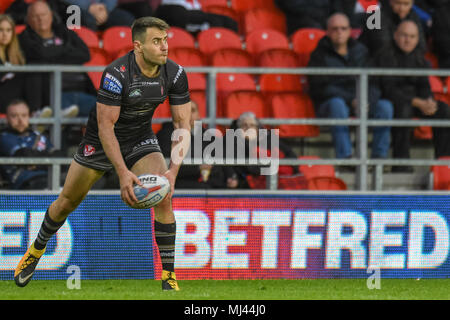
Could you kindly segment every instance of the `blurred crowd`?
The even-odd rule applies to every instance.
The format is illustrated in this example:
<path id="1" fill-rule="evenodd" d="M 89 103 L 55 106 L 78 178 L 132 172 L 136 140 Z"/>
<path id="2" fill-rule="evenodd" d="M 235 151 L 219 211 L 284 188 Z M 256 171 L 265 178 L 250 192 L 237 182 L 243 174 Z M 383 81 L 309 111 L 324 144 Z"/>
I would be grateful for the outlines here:
<path id="1" fill-rule="evenodd" d="M 273 0 L 273 8 L 285 16 L 287 37 L 302 29 L 317 29 L 323 31 L 323 35 L 308 58 L 307 66 L 345 68 L 354 67 L 405 68 L 421 69 L 428 68 L 449 68 L 450 61 L 450 0 Z M 210 28 L 225 28 L 242 36 L 239 18 L 205 8 L 205 0 L 15 0 L 2 2 L 0 18 L 0 61 L 4 66 L 45 64 L 82 65 L 91 61 L 91 51 L 77 33 L 67 28 L 66 22 L 70 15 L 69 5 L 77 5 L 81 10 L 81 25 L 99 34 L 115 26 L 130 26 L 137 17 L 156 16 L 165 20 L 172 26 L 181 28 L 194 35 Z M 29 123 L 30 117 L 48 118 L 54 114 L 50 92 L 50 74 L 37 72 L 2 72 L 0 76 L 0 117 L 6 118 L 6 124 L 0 134 L 0 156 L 37 156 L 66 155 L 72 142 L 81 139 L 82 127 L 65 126 L 62 150 L 55 151 L 48 137 L 49 127 L 44 125 L 32 127 Z M 385 120 L 396 119 L 450 119 L 450 109 L 447 100 L 436 96 L 429 77 L 371 77 L 369 85 L 369 118 Z M 314 114 L 318 117 L 344 119 L 359 115 L 355 76 L 307 76 L 308 94 L 314 104 Z M 259 166 L 216 166 L 203 164 L 196 166 L 183 166 L 177 181 L 177 188 L 249 188 L 266 187 L 260 178 Z M 74 73 L 63 73 L 61 103 L 62 117 L 86 117 L 96 107 L 96 87 L 86 72 Z M 370 158 L 389 158 L 406 159 L 411 157 L 410 152 L 414 127 L 396 127 L 380 126 L 371 128 L 372 137 Z M 14 189 L 47 188 L 46 168 L 41 166 L 9 166 L 0 166 L 2 187 Z M 349 159 L 355 157 L 351 137 L 351 129 L 346 126 L 332 126 L 331 133 L 336 158 Z M 435 158 L 450 156 L 450 128 L 436 126 L 432 131 Z M 243 111 L 230 127 L 245 132 L 262 128 L 257 115 L 243 106 Z M 299 166 L 280 167 L 281 176 L 294 177 L 289 188 L 306 188 L 307 182 Z M 165 122 L 157 135 L 165 156 L 170 157 L 170 136 L 174 126 Z M 282 157 L 295 159 L 302 156 L 293 142 L 281 139 L 278 152 Z M 193 100 L 192 121 L 201 120 L 198 103 Z M 413 168 L 405 166 L 392 167 L 392 172 L 412 172 Z M 242 134 L 248 157 L 248 144 L 253 135 Z M 111 183 L 106 183 L 104 188 L 114 188 L 113 178 Z M 353 171 L 355 167 L 342 167 L 342 171 Z M 448 79 L 435 77 L 442 84 Z M 379 29 L 375 22 L 379 18 Z"/>

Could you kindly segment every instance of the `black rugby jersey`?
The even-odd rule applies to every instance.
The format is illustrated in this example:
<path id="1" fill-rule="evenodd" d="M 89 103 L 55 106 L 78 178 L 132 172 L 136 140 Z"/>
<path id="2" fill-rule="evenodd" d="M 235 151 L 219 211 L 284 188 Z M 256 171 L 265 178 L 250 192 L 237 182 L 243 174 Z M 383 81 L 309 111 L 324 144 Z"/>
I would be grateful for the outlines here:
<path id="1" fill-rule="evenodd" d="M 120 144 L 129 143 L 134 143 L 140 138 L 152 132 L 151 121 L 155 110 L 168 96 L 170 105 L 180 105 L 190 102 L 187 77 L 184 69 L 169 58 L 166 64 L 160 66 L 160 74 L 156 77 L 150 78 L 142 74 L 135 60 L 134 52 L 130 50 L 128 54 L 116 60 L 106 67 L 103 73 L 97 96 L 97 101 L 102 104 L 121 107 L 119 118 L 115 125 L 114 132 Z M 97 113 L 95 107 L 90 113 L 85 136 L 85 142 L 96 144 L 100 142 L 98 134 Z"/>

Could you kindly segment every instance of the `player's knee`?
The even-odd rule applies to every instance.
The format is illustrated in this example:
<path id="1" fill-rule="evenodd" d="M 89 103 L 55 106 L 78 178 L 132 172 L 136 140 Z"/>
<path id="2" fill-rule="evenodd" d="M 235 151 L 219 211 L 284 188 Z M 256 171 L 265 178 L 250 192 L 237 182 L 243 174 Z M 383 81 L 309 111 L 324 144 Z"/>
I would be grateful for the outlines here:
<path id="1" fill-rule="evenodd" d="M 71 197 L 61 193 L 57 200 L 57 204 L 58 212 L 62 215 L 67 215 L 76 209 L 80 203 L 81 203 L 82 199 L 74 199 Z"/>

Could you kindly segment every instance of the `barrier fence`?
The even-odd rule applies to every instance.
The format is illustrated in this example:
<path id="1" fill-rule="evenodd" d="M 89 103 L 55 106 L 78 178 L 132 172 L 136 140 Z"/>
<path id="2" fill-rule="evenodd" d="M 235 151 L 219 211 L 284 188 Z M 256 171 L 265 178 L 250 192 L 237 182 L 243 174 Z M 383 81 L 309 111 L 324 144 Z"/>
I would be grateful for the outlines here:
<path id="1" fill-rule="evenodd" d="M 356 157 L 352 159 L 310 159 L 306 160 L 298 159 L 280 159 L 279 165 L 320 164 L 345 165 L 356 165 L 357 190 L 364 191 L 368 189 L 368 166 L 375 166 L 375 182 L 373 188 L 377 190 L 382 190 L 382 178 L 383 166 L 388 165 L 402 166 L 407 165 L 419 166 L 442 165 L 450 165 L 450 160 L 412 159 L 369 159 L 368 154 L 368 132 L 370 127 L 379 126 L 408 126 L 412 127 L 421 126 L 450 127 L 450 120 L 368 120 L 368 81 L 370 76 L 431 76 L 450 76 L 450 70 L 424 69 L 417 70 L 413 69 L 335 68 L 229 68 L 203 67 L 188 67 L 185 71 L 195 73 L 204 73 L 208 75 L 207 88 L 207 117 L 203 120 L 211 128 L 221 125 L 229 125 L 233 119 L 223 118 L 217 118 L 216 93 L 216 77 L 218 73 L 281 74 L 315 75 L 338 76 L 352 76 L 356 77 L 357 100 L 359 105 L 357 118 L 345 120 L 337 119 L 277 119 L 273 118 L 261 119 L 261 123 L 265 125 L 296 124 L 307 124 L 323 126 L 348 125 L 356 127 Z M 56 149 L 61 147 L 61 129 L 64 124 L 86 124 L 87 118 L 65 119 L 61 117 L 61 106 L 62 72 L 82 72 L 95 71 L 100 72 L 104 70 L 104 66 L 90 66 L 29 65 L 25 66 L 0 66 L 0 72 L 51 72 L 51 105 L 54 111 L 54 117 L 46 119 L 30 118 L 30 124 L 46 124 L 51 125 L 51 138 Z M 57 191 L 60 187 L 60 166 L 71 162 L 71 158 L 64 159 L 46 158 L 19 158 L 9 159 L 0 157 L 0 164 L 38 164 L 51 165 L 53 169 L 49 173 L 52 189 Z M 268 184 L 271 189 L 276 189 L 277 176 L 268 176 Z M 154 119 L 154 123 L 161 123 L 172 119 L 161 118 Z"/>

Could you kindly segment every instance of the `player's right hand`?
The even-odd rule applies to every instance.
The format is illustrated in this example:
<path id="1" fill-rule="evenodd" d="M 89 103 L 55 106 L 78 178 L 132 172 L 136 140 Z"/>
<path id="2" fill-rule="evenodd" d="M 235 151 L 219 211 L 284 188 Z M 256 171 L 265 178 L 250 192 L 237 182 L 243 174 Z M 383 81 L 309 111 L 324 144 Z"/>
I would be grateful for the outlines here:
<path id="1" fill-rule="evenodd" d="M 122 201 L 131 206 L 138 201 L 134 193 L 133 189 L 133 185 L 135 184 L 142 185 L 140 181 L 136 175 L 132 172 L 128 170 L 127 170 L 119 174 L 121 197 Z"/>

